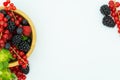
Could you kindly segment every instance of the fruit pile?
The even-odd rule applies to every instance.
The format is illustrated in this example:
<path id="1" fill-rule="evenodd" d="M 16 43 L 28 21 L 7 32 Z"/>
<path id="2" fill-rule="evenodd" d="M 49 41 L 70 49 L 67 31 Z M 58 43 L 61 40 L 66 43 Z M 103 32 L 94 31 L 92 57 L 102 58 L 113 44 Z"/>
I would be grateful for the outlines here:
<path id="1" fill-rule="evenodd" d="M 102 23 L 106 26 L 111 27 L 112 28 L 116 26 L 114 25 L 117 25 L 118 31 L 119 34 L 120 32 L 120 13 L 119 6 L 120 8 L 120 3 L 112 0 L 110 0 L 108 4 L 109 5 L 105 4 L 106 5 L 101 6 L 100 11 L 104 16 Z"/>
<path id="2" fill-rule="evenodd" d="M 25 80 L 26 78 L 26 74 L 30 73 L 29 72 L 29 65 L 26 54 L 27 54 L 30 49 L 32 40 L 31 36 L 32 32 L 31 27 L 26 19 L 19 14 L 14 12 L 15 9 L 16 11 L 16 8 L 13 3 L 12 4 L 10 0 L 7 0 L 3 3 L 4 9 L 0 10 L 0 80 Z M 13 61 L 18 61 L 19 65 L 14 67 L 9 68 L 9 66 L 8 68 L 10 62 L 12 62 Z"/>

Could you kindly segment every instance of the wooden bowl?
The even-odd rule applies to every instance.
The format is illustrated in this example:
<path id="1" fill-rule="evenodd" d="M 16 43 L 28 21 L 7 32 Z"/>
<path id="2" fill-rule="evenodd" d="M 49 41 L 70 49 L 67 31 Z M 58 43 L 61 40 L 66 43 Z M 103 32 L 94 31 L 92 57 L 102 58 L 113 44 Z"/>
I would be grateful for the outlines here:
<path id="1" fill-rule="evenodd" d="M 32 35 L 31 38 L 32 36 L 32 41 L 30 49 L 26 55 L 27 55 L 28 58 L 32 53 L 34 49 L 36 41 L 36 35 L 35 26 L 34 26 L 32 21 L 31 20 L 25 13 L 20 10 L 16 9 L 18 10 L 13 11 L 16 13 L 20 15 L 27 20 L 30 26 L 31 26 L 32 31 Z M 18 62 L 19 61 L 15 61 L 10 63 L 9 62 L 9 67 L 13 67 L 19 65 Z M 5 8 L 1 6 L 0 9 L 0 10 Z"/>

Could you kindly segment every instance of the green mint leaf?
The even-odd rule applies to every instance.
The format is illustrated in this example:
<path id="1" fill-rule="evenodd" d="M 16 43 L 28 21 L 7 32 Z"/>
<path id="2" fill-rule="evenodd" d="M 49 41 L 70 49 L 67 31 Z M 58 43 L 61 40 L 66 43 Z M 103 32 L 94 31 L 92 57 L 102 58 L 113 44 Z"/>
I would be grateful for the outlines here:
<path id="1" fill-rule="evenodd" d="M 28 37 L 26 36 L 22 36 L 22 40 L 24 41 L 28 39 Z"/>
<path id="2" fill-rule="evenodd" d="M 0 63 L 0 70 L 4 69 L 3 68 L 3 63 Z"/>

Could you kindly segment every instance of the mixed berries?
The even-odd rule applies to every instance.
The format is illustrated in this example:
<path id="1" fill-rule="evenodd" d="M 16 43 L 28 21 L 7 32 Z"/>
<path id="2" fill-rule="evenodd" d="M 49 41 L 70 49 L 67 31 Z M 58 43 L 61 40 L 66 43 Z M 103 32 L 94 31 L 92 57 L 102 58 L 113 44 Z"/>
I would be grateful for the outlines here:
<path id="1" fill-rule="evenodd" d="M 13 3 L 12 4 L 10 0 L 6 0 L 3 4 L 4 5 L 4 9 L 0 10 L 0 50 L 5 50 L 3 51 L 9 53 L 12 57 L 12 59 L 8 61 L 8 59 L 5 60 L 9 62 L 15 61 L 17 60 L 19 64 L 18 66 L 13 67 L 9 68 L 11 72 L 12 73 L 14 73 L 17 78 L 17 80 L 25 80 L 26 78 L 26 74 L 28 74 L 30 69 L 29 66 L 29 62 L 28 62 L 26 54 L 27 54 L 31 47 L 32 37 L 31 39 L 32 32 L 31 27 L 26 19 L 19 14 L 18 14 L 13 11 L 17 9 L 16 8 Z M 0 80 L 6 80 L 7 78 L 4 79 L 0 74 Z M 103 13 L 108 14 L 108 12 L 104 11 L 103 12 Z M 11 80 L 15 80 L 12 78 L 8 79 Z M 5 70 L 0 70 L 0 72 L 3 71 Z M 4 56 L 3 54 L 2 58 Z M 14 74 L 10 74 L 12 75 Z"/>
<path id="2" fill-rule="evenodd" d="M 102 19 L 102 23 L 106 26 L 111 27 L 115 27 L 115 25 L 117 25 L 118 31 L 119 34 L 120 32 L 120 13 L 119 6 L 120 8 L 120 3 L 112 0 L 111 0 L 107 3 L 109 4 L 106 4 L 102 6 L 101 5 L 100 11 L 104 16 L 103 21 Z"/>
<path id="3" fill-rule="evenodd" d="M 26 78 L 26 74 L 30 73 L 29 72 L 29 64 L 26 69 L 24 69 L 20 66 L 17 66 L 10 68 L 11 72 L 15 73 L 16 77 L 17 75 L 17 80 L 25 80 Z"/>

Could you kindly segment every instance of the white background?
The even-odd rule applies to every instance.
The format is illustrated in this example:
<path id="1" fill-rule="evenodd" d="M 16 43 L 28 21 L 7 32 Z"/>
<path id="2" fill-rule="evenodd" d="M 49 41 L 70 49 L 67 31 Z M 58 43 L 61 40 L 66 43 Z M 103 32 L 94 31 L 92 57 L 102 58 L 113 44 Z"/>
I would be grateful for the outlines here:
<path id="1" fill-rule="evenodd" d="M 108 28 L 102 25 L 102 20 L 103 16 L 99 11 L 100 6 L 104 4 L 108 3 L 108 0 L 12 0 L 18 8 L 25 12 L 33 21 L 36 28 L 37 36 L 37 42 L 36 47 L 33 53 L 29 59 L 30 63 L 30 67 L 31 69 L 29 75 L 27 76 L 27 80 L 120 80 L 120 36 L 117 32 L 117 28 Z"/>

